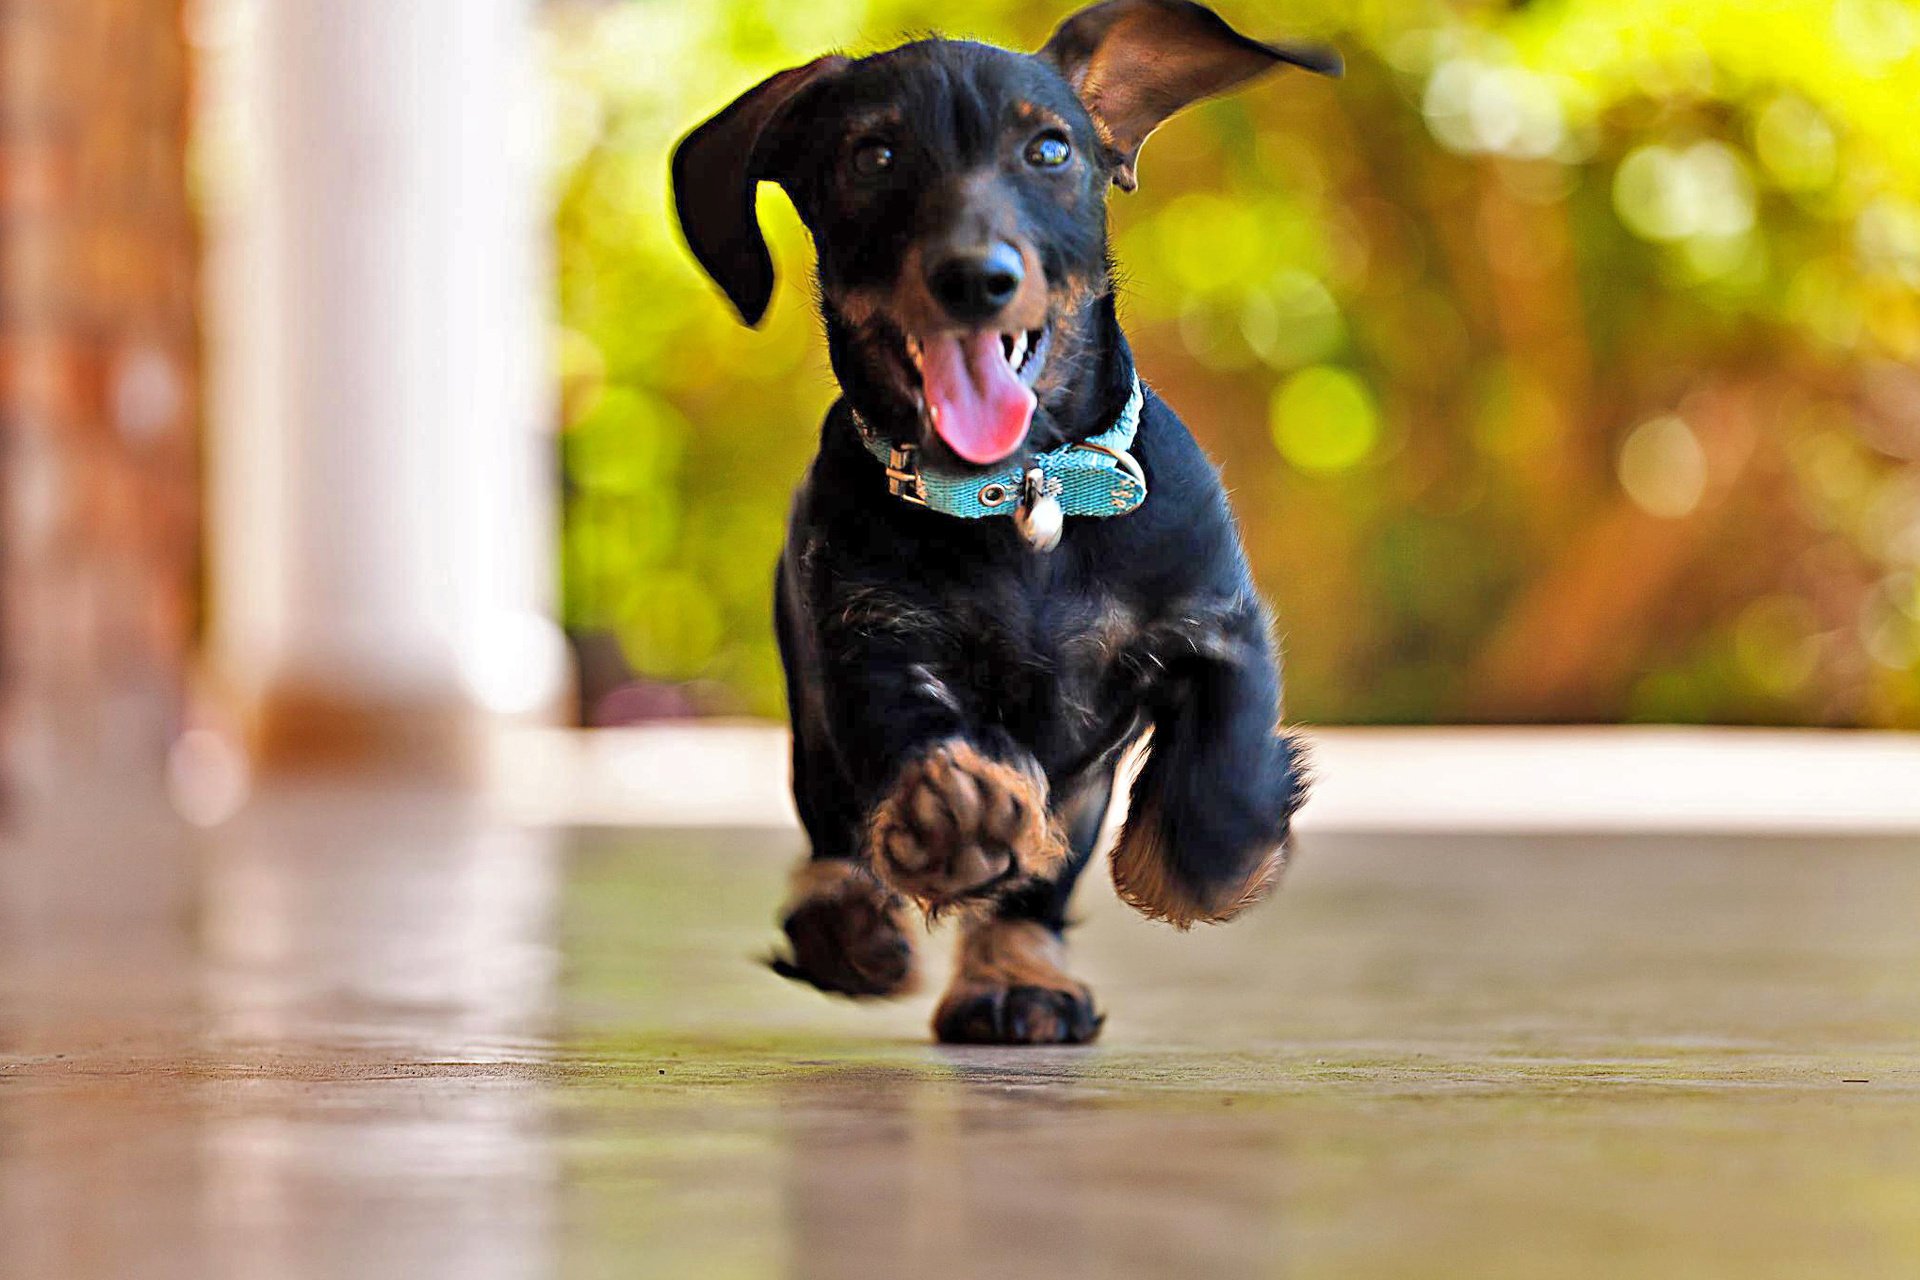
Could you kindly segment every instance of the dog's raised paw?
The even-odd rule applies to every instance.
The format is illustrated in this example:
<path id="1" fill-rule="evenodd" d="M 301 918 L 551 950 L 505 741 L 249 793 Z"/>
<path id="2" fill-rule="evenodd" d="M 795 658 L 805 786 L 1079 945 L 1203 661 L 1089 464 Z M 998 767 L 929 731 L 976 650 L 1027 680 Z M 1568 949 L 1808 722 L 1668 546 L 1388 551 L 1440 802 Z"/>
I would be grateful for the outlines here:
<path id="1" fill-rule="evenodd" d="M 834 860 L 804 863 L 795 875 L 792 895 L 782 913 L 781 925 L 791 947 L 791 956 L 775 955 L 768 962 L 776 973 L 834 994 L 860 998 L 888 998 L 908 994 L 918 985 L 914 949 L 903 901 L 855 863 Z"/>
<path id="2" fill-rule="evenodd" d="M 932 1026 L 939 1041 L 955 1044 L 1046 1045 L 1090 1043 L 1097 1035 L 1104 1020 L 1096 1008 L 1090 989 L 1067 974 L 1061 966 L 1064 950 L 1058 938 L 1043 926 L 1030 921 L 985 920 L 972 925 L 962 939 L 953 979 L 936 1010 Z"/>
<path id="3" fill-rule="evenodd" d="M 1047 816 L 1046 785 L 1037 768 L 1026 770 L 988 758 L 964 740 L 952 739 L 941 743 L 904 767 L 887 797 L 877 806 L 870 824 L 869 843 L 876 873 L 896 890 L 931 909 L 965 898 L 984 896 L 1019 881 L 1048 872 L 1066 856 L 1066 844 Z"/>

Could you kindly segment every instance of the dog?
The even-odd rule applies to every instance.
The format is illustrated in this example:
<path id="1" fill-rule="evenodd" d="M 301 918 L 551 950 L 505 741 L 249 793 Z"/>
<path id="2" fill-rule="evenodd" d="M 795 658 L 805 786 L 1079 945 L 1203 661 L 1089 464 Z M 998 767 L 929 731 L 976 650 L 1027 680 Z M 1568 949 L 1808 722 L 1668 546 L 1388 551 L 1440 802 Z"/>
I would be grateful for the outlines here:
<path id="1" fill-rule="evenodd" d="M 775 272 L 754 211 L 759 182 L 785 189 L 816 243 L 819 305 L 840 397 L 825 416 L 818 454 L 798 487 L 775 580 L 775 620 L 791 709 L 793 797 L 810 846 L 781 917 L 791 952 L 771 961 L 780 974 L 847 997 L 898 997 L 917 986 L 909 910 L 963 917 L 955 973 L 933 1016 L 936 1037 L 951 1043 L 1087 1043 L 1103 1025 L 1091 991 L 1065 969 L 1069 893 L 1099 840 L 1129 746 L 1146 744 L 1109 864 L 1118 896 L 1142 913 L 1180 928 L 1231 919 L 1271 891 L 1290 853 L 1290 819 L 1306 794 L 1303 749 L 1280 724 L 1280 681 L 1269 611 L 1256 592 L 1220 477 L 1172 409 L 1140 382 L 1116 312 L 1106 215 L 1109 189 L 1134 190 L 1142 142 L 1175 111 L 1286 66 L 1337 76 L 1341 60 L 1327 48 L 1257 42 L 1188 0 L 1104 0 L 1069 17 L 1036 54 L 935 37 L 867 57 L 826 56 L 767 78 L 681 140 L 670 164 L 675 208 L 688 248 L 750 326 L 766 312 Z"/>

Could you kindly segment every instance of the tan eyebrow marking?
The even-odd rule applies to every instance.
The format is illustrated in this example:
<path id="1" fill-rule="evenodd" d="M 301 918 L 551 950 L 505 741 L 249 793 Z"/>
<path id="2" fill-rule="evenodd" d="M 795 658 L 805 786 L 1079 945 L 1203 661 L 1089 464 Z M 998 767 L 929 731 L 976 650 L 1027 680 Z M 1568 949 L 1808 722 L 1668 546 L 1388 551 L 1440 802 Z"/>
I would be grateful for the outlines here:
<path id="1" fill-rule="evenodd" d="M 850 142 L 859 138 L 865 134 L 884 127 L 901 125 L 903 118 L 902 113 L 896 106 L 869 110 L 850 117 L 847 122 L 846 140 Z"/>
<path id="2" fill-rule="evenodd" d="M 1019 126 L 1025 130 L 1041 126 L 1050 126 L 1071 137 L 1072 130 L 1066 120 L 1054 111 L 1029 100 L 1019 100 L 1013 104 L 1012 112 Z"/>

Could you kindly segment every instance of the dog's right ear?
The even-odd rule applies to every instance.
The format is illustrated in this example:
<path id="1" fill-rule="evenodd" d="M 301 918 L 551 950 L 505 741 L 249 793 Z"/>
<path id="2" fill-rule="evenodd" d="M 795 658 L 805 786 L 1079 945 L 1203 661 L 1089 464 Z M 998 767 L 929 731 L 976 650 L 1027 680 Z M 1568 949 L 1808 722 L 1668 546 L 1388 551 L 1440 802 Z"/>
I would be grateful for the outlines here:
<path id="1" fill-rule="evenodd" d="M 671 174 L 676 212 L 687 244 L 700 264 L 722 289 L 747 325 L 758 325 L 768 307 L 774 280 L 772 260 L 757 221 L 755 205 L 757 185 L 769 176 L 769 142 L 796 96 L 804 89 L 849 64 L 848 57 L 830 55 L 777 74 L 757 85 L 683 139 L 672 156 Z"/>

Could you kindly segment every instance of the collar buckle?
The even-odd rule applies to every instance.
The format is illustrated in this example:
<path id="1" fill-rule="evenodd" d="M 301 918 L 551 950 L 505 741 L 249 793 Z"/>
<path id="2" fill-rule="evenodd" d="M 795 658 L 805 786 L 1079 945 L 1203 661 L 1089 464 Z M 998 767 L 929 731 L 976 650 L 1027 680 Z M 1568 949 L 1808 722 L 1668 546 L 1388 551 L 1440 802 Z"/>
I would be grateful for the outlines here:
<path id="1" fill-rule="evenodd" d="M 920 474 L 917 459 L 918 448 L 913 444 L 889 444 L 885 473 L 890 494 L 915 505 L 927 506 L 928 502 L 924 480 Z"/>

